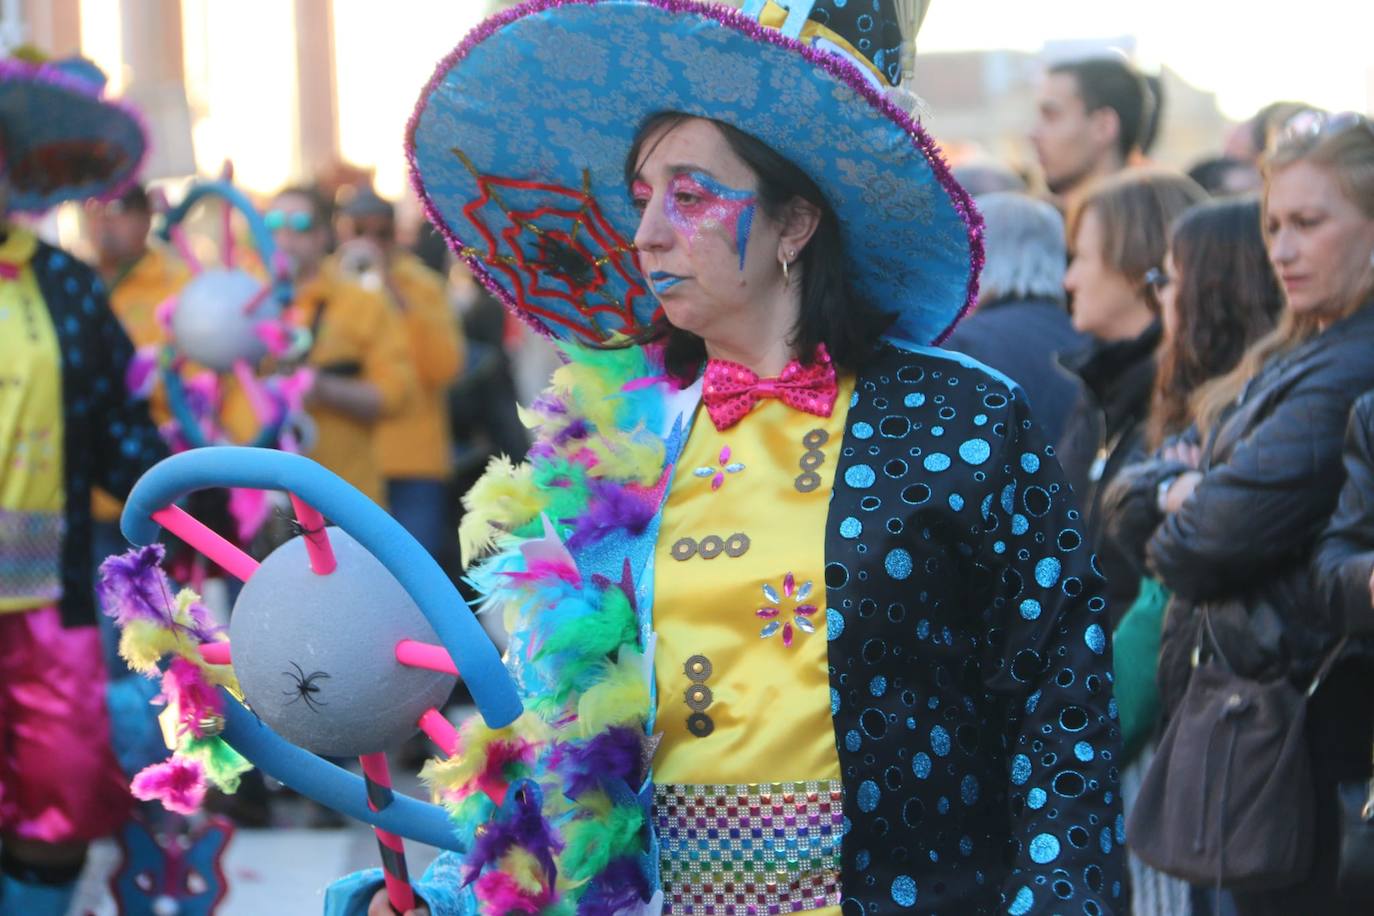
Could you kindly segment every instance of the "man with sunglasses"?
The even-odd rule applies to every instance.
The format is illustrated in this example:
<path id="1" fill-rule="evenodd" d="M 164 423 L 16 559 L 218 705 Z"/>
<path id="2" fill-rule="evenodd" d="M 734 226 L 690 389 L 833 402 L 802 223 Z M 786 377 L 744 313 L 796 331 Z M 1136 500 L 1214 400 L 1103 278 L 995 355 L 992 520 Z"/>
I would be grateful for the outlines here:
<path id="1" fill-rule="evenodd" d="M 397 246 L 394 207 L 369 188 L 349 188 L 341 192 L 335 228 L 342 243 L 330 261 L 342 274 L 357 277 L 362 284 L 383 291 L 405 327 L 411 363 L 417 375 L 418 393 L 407 409 L 380 424 L 376 446 L 392 514 L 434 556 L 442 561 L 452 548 L 456 520 L 448 510 L 444 495 L 453 460 L 446 392 L 462 368 L 465 347 L 447 294 L 444 278 L 427 267 L 420 259 Z"/>
<path id="2" fill-rule="evenodd" d="M 382 474 L 376 460 L 374 442 L 380 421 L 404 410 L 414 394 L 415 382 L 403 326 L 384 298 L 343 277 L 328 259 L 331 240 L 328 204 L 314 189 L 294 186 L 276 194 L 263 217 L 279 251 L 284 257 L 297 294 L 288 314 L 295 325 L 311 330 L 312 344 L 301 360 L 317 372 L 305 405 L 318 430 L 310 456 L 380 504 L 387 504 Z M 226 398 L 225 424 L 236 439 L 249 436 L 256 421 L 243 393 L 234 389 Z"/>

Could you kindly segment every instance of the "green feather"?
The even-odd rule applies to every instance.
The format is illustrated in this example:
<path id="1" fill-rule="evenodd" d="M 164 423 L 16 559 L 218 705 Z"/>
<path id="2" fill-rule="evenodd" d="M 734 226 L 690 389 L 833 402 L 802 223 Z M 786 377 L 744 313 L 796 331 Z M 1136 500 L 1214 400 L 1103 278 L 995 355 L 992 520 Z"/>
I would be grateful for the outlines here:
<path id="1" fill-rule="evenodd" d="M 573 822 L 566 828 L 567 845 L 561 859 L 568 877 L 575 881 L 589 880 L 606 868 L 611 860 L 620 856 L 634 854 L 640 851 L 639 835 L 643 825 L 643 813 L 637 806 L 618 806 L 613 808 L 605 818 L 592 818 Z"/>

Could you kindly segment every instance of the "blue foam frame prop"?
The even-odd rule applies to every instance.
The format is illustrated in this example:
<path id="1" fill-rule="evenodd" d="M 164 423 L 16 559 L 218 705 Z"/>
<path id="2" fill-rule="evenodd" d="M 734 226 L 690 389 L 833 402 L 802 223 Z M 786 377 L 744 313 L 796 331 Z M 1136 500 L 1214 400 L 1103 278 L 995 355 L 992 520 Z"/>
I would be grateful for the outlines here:
<path id="1" fill-rule="evenodd" d="M 162 527 L 150 517 L 195 490 L 228 486 L 289 491 L 299 497 L 369 550 L 410 594 L 454 660 L 488 727 L 499 728 L 512 723 L 524 710 L 515 687 L 496 650 L 456 588 L 420 544 L 389 515 L 350 484 L 308 458 L 271 450 L 232 446 L 215 446 L 185 452 L 161 461 L 142 476 L 130 493 L 120 522 L 123 535 L 136 546 L 156 542 Z M 391 805 L 377 812 L 368 807 L 365 782 L 355 775 L 283 739 L 228 693 L 223 691 L 226 703 L 224 739 L 259 769 L 318 802 L 368 824 L 440 848 L 462 852 L 443 807 L 398 794 Z"/>
<path id="2" fill-rule="evenodd" d="M 161 364 L 159 370 L 169 408 L 178 425 L 181 435 L 192 449 L 200 449 L 213 445 L 205 435 L 187 400 L 184 384 L 179 373 L 173 369 L 165 355 L 158 358 Z M 271 448 L 276 445 L 286 418 L 286 407 L 278 402 L 279 418 L 276 422 L 264 425 L 247 447 L 258 448 Z"/>

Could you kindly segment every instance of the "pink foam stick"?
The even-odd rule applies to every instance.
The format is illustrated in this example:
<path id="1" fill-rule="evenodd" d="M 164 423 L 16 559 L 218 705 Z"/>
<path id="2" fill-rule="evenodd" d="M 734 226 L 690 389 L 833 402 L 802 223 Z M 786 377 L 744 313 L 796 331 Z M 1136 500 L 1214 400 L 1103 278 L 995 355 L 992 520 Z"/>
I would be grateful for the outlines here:
<path id="1" fill-rule="evenodd" d="M 440 749 L 447 756 L 452 756 L 457 753 L 459 738 L 455 728 L 438 709 L 431 708 L 421 716 L 418 723 L 420 728 Z"/>
<path id="2" fill-rule="evenodd" d="M 236 377 L 246 396 L 259 423 L 265 425 L 269 425 L 277 420 L 275 407 L 251 368 L 245 360 L 239 359 L 234 362 L 233 369 Z"/>
<path id="3" fill-rule="evenodd" d="M 243 314 L 252 314 L 271 294 L 273 290 L 270 284 L 264 284 L 243 307 Z"/>
<path id="4" fill-rule="evenodd" d="M 377 839 L 389 901 L 397 913 L 405 913 L 415 907 L 413 890 L 409 884 L 403 838 L 374 826 Z M 360 756 L 367 791 L 369 808 L 379 811 L 389 806 L 394 797 L 385 753 L 374 753 Z"/>
<path id="5" fill-rule="evenodd" d="M 152 513 L 151 517 L 170 532 L 213 561 L 229 574 L 242 581 L 247 581 L 259 567 L 258 562 L 234 545 L 177 506 L 173 505 Z"/>
<path id="6" fill-rule="evenodd" d="M 169 233 L 170 238 L 181 257 L 193 274 L 199 274 L 204 270 L 194 253 L 184 230 L 179 224 L 170 228 Z"/>
<path id="7" fill-rule="evenodd" d="M 202 659 L 208 664 L 221 665 L 231 664 L 231 644 L 227 641 L 201 643 L 199 648 Z"/>
<path id="8" fill-rule="evenodd" d="M 337 562 L 325 528 L 325 520 L 318 511 L 292 493 L 290 497 L 298 520 L 303 529 L 306 548 L 312 570 L 319 575 L 328 575 L 337 568 Z"/>
<path id="9" fill-rule="evenodd" d="M 403 639 L 396 644 L 395 653 L 398 662 L 407 666 L 456 675 L 460 674 L 452 658 L 446 649 L 442 646 L 420 642 L 415 640 Z"/>
<path id="10" fill-rule="evenodd" d="M 222 259 L 224 267 L 231 268 L 235 265 L 235 242 L 232 223 L 233 207 L 227 199 L 222 204 Z"/>

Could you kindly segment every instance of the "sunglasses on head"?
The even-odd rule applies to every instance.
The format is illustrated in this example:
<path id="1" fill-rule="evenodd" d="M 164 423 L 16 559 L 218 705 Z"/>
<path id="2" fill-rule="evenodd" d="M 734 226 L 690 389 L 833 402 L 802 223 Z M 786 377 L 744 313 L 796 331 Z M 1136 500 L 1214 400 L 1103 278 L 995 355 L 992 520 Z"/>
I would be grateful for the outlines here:
<path id="1" fill-rule="evenodd" d="M 1363 127 L 1374 136 L 1374 122 L 1358 112 L 1350 111 L 1330 113 L 1314 109 L 1308 109 L 1296 113 L 1286 121 L 1279 135 L 1279 144 L 1296 140 L 1336 134 L 1352 128 Z"/>
<path id="2" fill-rule="evenodd" d="M 314 220 L 311 214 L 306 212 L 288 212 L 275 209 L 266 212 L 263 217 L 264 224 L 269 231 L 275 231 L 285 228 L 301 233 L 309 231 L 314 226 Z"/>

